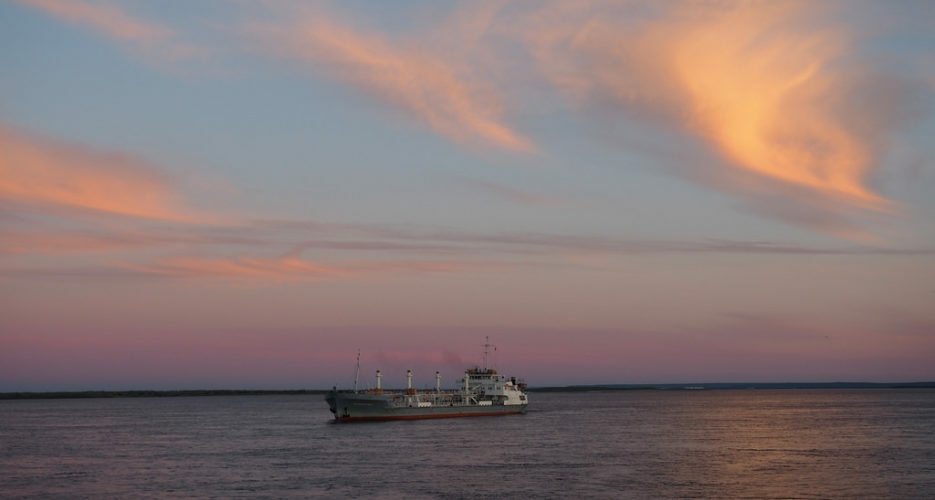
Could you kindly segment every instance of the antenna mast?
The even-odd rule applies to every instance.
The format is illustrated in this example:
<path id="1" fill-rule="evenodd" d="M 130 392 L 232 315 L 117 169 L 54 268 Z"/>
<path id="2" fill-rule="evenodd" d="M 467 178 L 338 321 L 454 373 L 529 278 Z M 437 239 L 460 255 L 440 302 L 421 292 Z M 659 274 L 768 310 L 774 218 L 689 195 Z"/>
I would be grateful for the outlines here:
<path id="1" fill-rule="evenodd" d="M 357 393 L 358 391 L 359 373 L 360 365 L 359 360 L 360 362 L 360 349 L 358 349 L 356 367 L 356 369 L 354 387 L 354 392 Z"/>
<path id="2" fill-rule="evenodd" d="M 484 370 L 485 374 L 488 368 L 488 350 L 490 346 L 489 341 L 489 336 L 485 336 L 484 355 Z"/>

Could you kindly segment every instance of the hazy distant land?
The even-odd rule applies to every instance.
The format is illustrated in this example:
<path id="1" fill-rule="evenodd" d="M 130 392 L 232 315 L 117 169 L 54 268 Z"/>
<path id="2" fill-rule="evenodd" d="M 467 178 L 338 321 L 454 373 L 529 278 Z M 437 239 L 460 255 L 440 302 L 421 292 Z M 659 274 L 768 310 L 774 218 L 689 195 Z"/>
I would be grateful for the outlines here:
<path id="1" fill-rule="evenodd" d="M 726 390 L 749 389 L 886 389 L 935 388 L 935 380 L 925 382 L 898 382 L 886 383 L 864 382 L 801 382 L 779 383 L 715 383 L 693 384 L 608 384 L 528 387 L 527 392 L 577 392 L 600 391 L 641 390 Z M 328 389 L 268 390 L 163 390 L 81 391 L 25 392 L 10 392 L 0 393 L 0 400 L 39 399 L 115 398 L 166 397 L 221 396 L 287 395 L 326 394 Z"/>
<path id="2" fill-rule="evenodd" d="M 299 390 L 136 390 L 114 391 L 66 391 L 44 392 L 12 392 L 0 393 L 0 400 L 19 399 L 67 399 L 90 398 L 128 398 L 151 397 L 181 397 L 204 396 L 233 396 L 256 395 L 290 395 L 313 394 L 325 394 L 328 390 L 312 390 L 303 389 Z"/>
<path id="3" fill-rule="evenodd" d="M 925 382 L 894 382 L 890 383 L 864 382 L 796 382 L 774 383 L 701 383 L 663 384 L 610 384 L 534 387 L 529 388 L 529 392 L 570 392 L 620 390 L 725 390 L 748 389 L 864 389 L 872 388 L 887 389 L 916 388 L 935 388 L 935 380 Z"/>

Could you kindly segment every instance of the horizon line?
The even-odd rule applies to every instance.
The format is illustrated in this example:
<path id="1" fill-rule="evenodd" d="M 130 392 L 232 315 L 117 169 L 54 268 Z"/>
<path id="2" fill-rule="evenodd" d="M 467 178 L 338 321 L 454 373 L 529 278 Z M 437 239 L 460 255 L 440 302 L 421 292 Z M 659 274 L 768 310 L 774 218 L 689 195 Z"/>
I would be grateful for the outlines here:
<path id="1" fill-rule="evenodd" d="M 894 389 L 935 388 L 935 380 L 931 381 L 889 382 L 845 381 L 823 382 L 721 382 L 687 383 L 631 384 L 580 384 L 560 386 L 531 386 L 526 389 L 530 392 L 576 392 L 599 391 L 650 390 L 712 390 L 767 389 L 848 389 L 877 388 Z M 333 389 L 303 389 L 161 389 L 91 390 L 49 391 L 8 391 L 0 392 L 0 400 L 35 399 L 56 399 L 161 397 L 235 396 L 260 395 L 290 395 L 323 394 Z"/>

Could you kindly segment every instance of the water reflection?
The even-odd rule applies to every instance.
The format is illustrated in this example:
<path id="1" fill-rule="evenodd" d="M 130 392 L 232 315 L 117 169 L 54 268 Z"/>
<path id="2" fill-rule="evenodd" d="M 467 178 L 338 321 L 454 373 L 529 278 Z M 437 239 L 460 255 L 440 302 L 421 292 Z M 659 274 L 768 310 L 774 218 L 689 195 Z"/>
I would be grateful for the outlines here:
<path id="1" fill-rule="evenodd" d="M 0 482 L 4 496 L 79 496 L 158 497 L 167 496 L 278 497 L 304 496 L 462 497 L 466 496 L 719 497 L 924 497 L 935 489 L 935 390 L 769 390 L 761 391 L 641 391 L 558 394 L 536 393 L 528 415 L 331 426 L 329 411 L 319 395 L 96 400 L 0 401 Z"/>

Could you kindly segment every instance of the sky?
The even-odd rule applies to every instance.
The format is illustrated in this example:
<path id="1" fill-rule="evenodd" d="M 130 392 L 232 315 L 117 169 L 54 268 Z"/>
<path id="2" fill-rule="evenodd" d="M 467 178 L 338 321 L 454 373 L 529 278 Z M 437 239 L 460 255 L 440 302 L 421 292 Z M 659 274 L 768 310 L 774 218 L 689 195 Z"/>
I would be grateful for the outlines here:
<path id="1" fill-rule="evenodd" d="M 433 387 L 436 369 L 451 387 L 464 369 L 482 362 L 485 337 L 493 344 L 489 364 L 534 386 L 565 384 L 935 380 L 935 33 L 935 2 L 555 1 L 381 2 L 12 0 L 0 6 L 0 391 L 233 388 L 274 389 L 352 386 L 358 349 L 363 388 L 380 369 L 386 386 L 401 386 L 412 368 L 416 387 Z"/>

